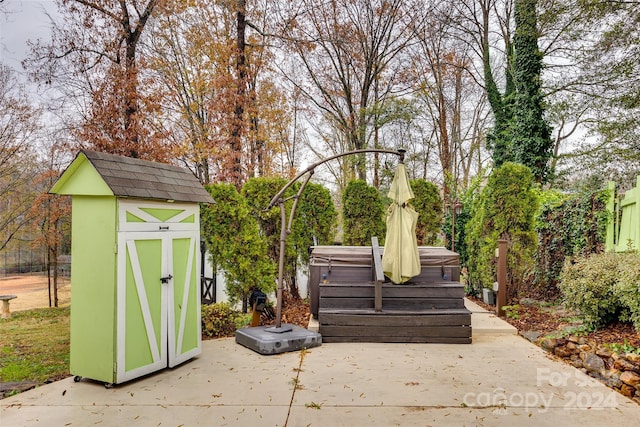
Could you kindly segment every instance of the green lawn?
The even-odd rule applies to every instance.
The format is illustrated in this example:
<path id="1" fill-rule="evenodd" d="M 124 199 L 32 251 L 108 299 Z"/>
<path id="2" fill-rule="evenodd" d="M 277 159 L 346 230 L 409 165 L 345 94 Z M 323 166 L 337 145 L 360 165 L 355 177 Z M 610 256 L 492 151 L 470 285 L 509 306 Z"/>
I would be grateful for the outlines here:
<path id="1" fill-rule="evenodd" d="M 0 382 L 12 382 L 31 381 L 41 383 L 58 380 L 69 376 L 69 350 L 70 336 L 69 329 L 70 307 L 62 308 L 47 308 L 22 311 L 13 313 L 11 319 L 0 319 Z"/>

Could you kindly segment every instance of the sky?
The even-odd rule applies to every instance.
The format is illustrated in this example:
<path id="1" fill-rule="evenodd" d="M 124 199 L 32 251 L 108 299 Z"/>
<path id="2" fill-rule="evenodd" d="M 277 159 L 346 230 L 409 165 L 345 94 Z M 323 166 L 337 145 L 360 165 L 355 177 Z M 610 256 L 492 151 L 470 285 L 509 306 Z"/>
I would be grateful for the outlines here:
<path id="1" fill-rule="evenodd" d="M 54 14 L 57 9 L 54 0 L 4 0 L 0 5 L 0 61 L 5 65 L 9 66 L 21 74 L 24 73 L 20 62 L 25 59 L 28 52 L 27 41 L 42 38 L 47 41 L 50 36 L 50 20 L 46 12 Z"/>

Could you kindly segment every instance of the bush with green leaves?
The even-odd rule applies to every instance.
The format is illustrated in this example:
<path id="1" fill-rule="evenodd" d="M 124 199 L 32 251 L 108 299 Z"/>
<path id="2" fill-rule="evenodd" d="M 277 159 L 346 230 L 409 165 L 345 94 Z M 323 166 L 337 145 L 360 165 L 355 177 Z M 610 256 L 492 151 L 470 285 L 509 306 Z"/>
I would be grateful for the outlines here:
<path id="1" fill-rule="evenodd" d="M 232 303 L 242 301 L 244 312 L 247 308 L 247 300 L 252 290 L 256 288 L 268 293 L 275 289 L 276 265 L 268 256 L 267 243 L 262 235 L 254 218 L 250 216 L 246 201 L 231 184 L 220 183 L 206 186 L 216 203 L 208 205 L 203 205 L 201 209 L 201 219 L 202 235 L 208 250 L 214 271 L 220 270 L 224 271 L 228 296 Z"/>
<path id="2" fill-rule="evenodd" d="M 508 243 L 507 271 L 508 299 L 510 300 L 517 296 L 522 285 L 525 274 L 532 266 L 533 255 L 536 247 L 536 236 L 534 228 L 534 222 L 538 204 L 538 200 L 533 187 L 533 174 L 526 166 L 508 162 L 493 171 L 489 178 L 486 186 L 472 205 L 472 217 L 466 225 L 466 242 L 469 255 L 468 265 L 469 269 L 469 279 L 474 286 L 490 288 L 496 279 L 496 264 L 495 252 L 499 239 L 506 239 Z"/>
<path id="3" fill-rule="evenodd" d="M 277 251 L 279 247 L 281 214 L 278 204 L 267 210 L 267 208 L 271 200 L 284 186 L 287 182 L 284 178 L 274 177 L 258 177 L 249 179 L 243 186 L 241 190 L 241 194 L 245 199 L 251 215 L 258 223 L 263 234 L 267 239 L 270 252 L 272 259 L 277 260 Z M 286 198 L 294 194 L 291 188 L 283 195 Z M 291 205 L 291 201 L 286 204 L 286 213 L 288 214 Z"/>
<path id="4" fill-rule="evenodd" d="M 267 208 L 272 198 L 288 183 L 284 178 L 276 177 L 256 177 L 248 180 L 242 188 L 241 193 L 246 200 L 250 214 L 259 224 L 260 232 L 267 243 L 267 252 L 271 261 L 277 266 L 279 262 L 281 223 L 281 213 L 279 203 L 267 210 Z M 296 251 L 291 239 L 286 239 L 284 271 L 284 288 L 290 290 L 293 294 L 298 295 L 295 279 Z M 288 200 L 285 204 L 285 216 L 288 220 L 290 210 L 293 202 Z M 295 194 L 290 187 L 283 195 L 285 199 Z"/>
<path id="5" fill-rule="evenodd" d="M 455 227 L 452 227 L 453 214 L 451 212 L 447 212 L 444 216 L 444 220 L 442 226 L 442 230 L 446 238 L 447 244 L 447 248 L 451 249 L 452 238 L 451 233 L 453 229 L 455 236 L 454 251 L 460 255 L 460 265 L 468 265 L 468 254 L 466 242 L 466 224 L 471 220 L 471 208 L 467 205 L 463 204 L 460 212 L 455 215 Z"/>
<path id="6" fill-rule="evenodd" d="M 228 303 L 216 303 L 209 305 L 203 305 L 201 309 L 202 335 L 206 338 L 217 338 L 233 336 L 236 330 L 249 325 L 252 316 L 232 309 Z"/>
<path id="7" fill-rule="evenodd" d="M 597 327 L 604 325 L 612 321 L 619 311 L 620 306 L 613 289 L 618 279 L 618 256 L 614 253 L 605 253 L 586 257 L 578 257 L 565 263 L 558 286 L 563 296 L 563 301 L 566 307 L 578 311 L 580 316 L 587 325 Z"/>
<path id="8" fill-rule="evenodd" d="M 617 320 L 633 322 L 635 329 L 640 331 L 640 255 L 635 252 L 619 253 L 610 252 L 577 257 L 573 260 L 567 261 L 562 271 L 559 287 L 562 293 L 564 303 L 567 307 L 578 311 L 585 324 L 595 327 L 600 327 Z"/>
<path id="9" fill-rule="evenodd" d="M 364 246 L 371 245 L 371 236 L 377 236 L 380 244 L 383 245 L 386 231 L 385 214 L 385 210 L 380 193 L 377 189 L 366 184 L 365 180 L 354 180 L 349 183 L 345 189 L 342 197 L 343 237 L 343 245 Z"/>
<path id="10" fill-rule="evenodd" d="M 416 227 L 416 234 L 418 245 L 434 245 L 437 241 L 441 228 L 443 216 L 443 203 L 440 194 L 439 188 L 431 182 L 421 179 L 409 181 L 415 197 L 412 201 L 409 201 L 419 215 Z"/>
<path id="11" fill-rule="evenodd" d="M 640 332 L 640 256 L 635 252 L 621 253 L 617 254 L 619 261 L 619 276 L 614 288 L 614 293 L 620 305 L 623 309 L 620 318 L 621 321 L 631 321 L 634 325 L 636 331 Z"/>
<path id="12" fill-rule="evenodd" d="M 303 264 L 308 263 L 309 256 L 308 249 L 313 243 L 314 235 L 320 244 L 326 244 L 333 243 L 333 235 L 337 214 L 329 190 L 318 184 L 308 183 L 301 194 L 295 211 L 291 228 L 291 233 L 286 239 L 284 274 L 284 288 L 289 291 L 294 298 L 300 298 L 296 280 L 296 269 L 300 260 Z M 271 200 L 288 182 L 282 178 L 264 177 L 249 179 L 242 189 L 242 193 L 247 200 L 251 214 L 259 223 L 262 235 L 267 239 L 270 257 L 277 265 L 279 258 L 281 229 L 282 225 L 281 213 L 279 205 L 266 209 Z M 287 189 L 283 196 L 285 200 L 296 195 L 302 183 L 297 182 Z M 288 223 L 294 200 L 285 201 L 285 222 Z"/>
<path id="13" fill-rule="evenodd" d="M 315 237 L 319 245 L 329 245 L 334 243 L 334 233 L 338 214 L 329 190 L 320 184 L 308 183 L 302 193 L 295 214 L 290 238 L 295 247 L 298 257 L 303 264 L 308 264 L 309 260 L 309 247 L 313 245 Z M 294 186 L 294 190 L 298 191 L 300 184 Z"/>

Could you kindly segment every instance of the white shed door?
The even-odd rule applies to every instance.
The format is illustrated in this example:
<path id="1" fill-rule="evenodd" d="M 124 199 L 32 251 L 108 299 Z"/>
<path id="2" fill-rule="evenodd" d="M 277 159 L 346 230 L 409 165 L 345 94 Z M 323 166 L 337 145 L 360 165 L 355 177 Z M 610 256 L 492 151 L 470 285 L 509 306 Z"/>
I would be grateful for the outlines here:
<path id="1" fill-rule="evenodd" d="M 197 267 L 197 258 L 198 233 L 191 231 L 157 231 L 153 232 L 119 232 L 118 298 L 117 382 L 126 381 L 168 367 L 172 367 L 200 353 L 200 306 Z"/>

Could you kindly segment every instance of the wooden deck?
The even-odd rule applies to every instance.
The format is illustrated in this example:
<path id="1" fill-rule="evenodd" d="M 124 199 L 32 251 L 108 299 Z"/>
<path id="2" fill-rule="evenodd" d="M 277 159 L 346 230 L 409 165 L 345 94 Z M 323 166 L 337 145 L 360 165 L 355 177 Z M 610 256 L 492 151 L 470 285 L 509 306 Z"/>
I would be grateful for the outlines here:
<path id="1" fill-rule="evenodd" d="M 411 282 L 400 285 L 387 282 L 381 285 L 381 310 L 375 310 L 375 281 L 371 280 L 373 264 L 369 247 L 369 266 L 361 250 L 357 250 L 357 261 L 350 265 L 345 249 L 337 246 L 338 253 L 332 255 L 328 247 L 323 247 L 322 255 L 332 257 L 333 265 L 324 265 L 325 271 L 317 267 L 316 276 L 322 275 L 324 281 L 316 284 L 316 296 L 317 309 L 314 314 L 318 319 L 323 342 L 401 342 L 424 343 L 471 343 L 471 312 L 464 307 L 464 287 L 458 282 L 459 268 L 456 264 L 457 254 L 444 250 L 431 251 L 432 257 L 422 251 L 423 272 Z M 340 263 L 336 264 L 335 259 L 340 257 Z"/>

